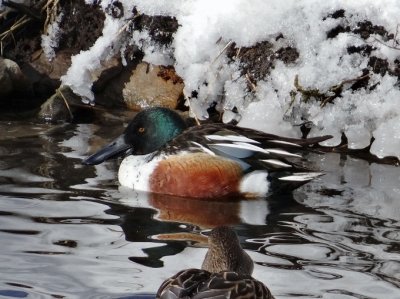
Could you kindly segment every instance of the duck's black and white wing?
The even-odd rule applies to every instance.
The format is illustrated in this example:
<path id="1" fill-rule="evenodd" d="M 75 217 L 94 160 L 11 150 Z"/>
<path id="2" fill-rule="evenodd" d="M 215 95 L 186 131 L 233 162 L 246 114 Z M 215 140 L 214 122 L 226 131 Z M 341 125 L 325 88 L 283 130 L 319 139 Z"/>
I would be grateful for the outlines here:
<path id="1" fill-rule="evenodd" d="M 259 194 L 290 191 L 324 174 L 313 170 L 304 158 L 305 153 L 316 150 L 313 148 L 319 143 L 332 137 L 328 135 L 307 139 L 300 139 L 283 137 L 254 130 L 225 124 L 206 124 L 199 126 L 195 126 L 188 129 L 176 138 L 169 145 L 169 151 L 186 149 L 191 152 L 198 151 L 227 158 L 238 163 L 249 180 L 244 180 L 241 189 L 242 193 L 250 193 L 254 186 L 254 181 L 261 182 L 267 180 L 271 183 L 267 191 L 261 190 L 255 193 Z M 246 187 L 250 181 L 249 187 Z"/>

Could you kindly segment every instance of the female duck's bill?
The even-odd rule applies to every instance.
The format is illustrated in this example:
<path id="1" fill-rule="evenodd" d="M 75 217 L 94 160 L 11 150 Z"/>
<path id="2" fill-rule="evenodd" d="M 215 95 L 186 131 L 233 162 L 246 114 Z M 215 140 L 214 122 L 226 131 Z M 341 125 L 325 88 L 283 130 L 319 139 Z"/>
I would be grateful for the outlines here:
<path id="1" fill-rule="evenodd" d="M 168 299 L 193 298 L 230 298 L 234 299 L 247 298 L 257 298 L 272 299 L 274 298 L 268 288 L 261 282 L 255 279 L 251 276 L 253 269 L 253 262 L 249 256 L 242 248 L 235 232 L 231 229 L 222 225 L 212 230 L 209 239 L 209 249 L 207 253 L 201 269 L 193 269 L 182 270 L 162 283 L 157 293 L 156 298 Z"/>
<path id="2" fill-rule="evenodd" d="M 121 136 L 99 151 L 82 162 L 87 165 L 99 164 L 106 160 L 124 155 L 128 155 L 121 163 L 118 176 L 121 185 L 137 190 L 177 196 L 204 198 L 220 198 L 241 195 L 252 197 L 263 197 L 275 192 L 290 191 L 321 175 L 319 172 L 312 172 L 308 168 L 293 161 L 302 157 L 305 152 L 312 151 L 315 144 L 332 137 L 325 136 L 308 139 L 299 139 L 287 138 L 226 124 L 206 124 L 188 128 L 179 114 L 169 109 L 157 107 L 144 110 L 136 115 Z"/>

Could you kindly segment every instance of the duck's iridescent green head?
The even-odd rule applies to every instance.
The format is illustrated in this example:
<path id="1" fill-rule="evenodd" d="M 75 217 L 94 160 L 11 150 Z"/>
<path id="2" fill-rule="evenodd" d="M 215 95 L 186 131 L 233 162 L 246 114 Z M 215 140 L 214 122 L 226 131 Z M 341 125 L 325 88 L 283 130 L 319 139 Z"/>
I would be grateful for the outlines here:
<path id="1" fill-rule="evenodd" d="M 90 165 L 94 165 L 99 164 L 106 160 L 120 156 L 128 152 L 137 155 L 149 154 L 159 149 L 186 129 L 187 125 L 180 115 L 174 111 L 167 108 L 155 107 L 140 111 L 129 124 L 122 135 L 105 147 L 82 162 L 83 164 Z"/>
<path id="2" fill-rule="evenodd" d="M 186 124 L 179 114 L 172 110 L 160 107 L 156 107 L 154 108 L 146 109 L 136 115 L 136 116 L 130 123 L 124 132 L 124 138 L 126 143 L 132 145 L 132 154 L 147 154 L 153 152 L 181 133 L 186 128 Z"/>

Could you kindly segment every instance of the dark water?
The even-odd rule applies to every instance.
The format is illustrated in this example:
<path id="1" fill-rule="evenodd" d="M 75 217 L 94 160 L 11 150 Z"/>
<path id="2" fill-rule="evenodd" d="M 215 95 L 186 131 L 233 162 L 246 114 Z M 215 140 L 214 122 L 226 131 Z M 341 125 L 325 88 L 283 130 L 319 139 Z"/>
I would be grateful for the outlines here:
<path id="1" fill-rule="evenodd" d="M 298 190 L 291 197 L 231 202 L 208 202 L 146 195 L 119 188 L 115 178 L 118 164 L 112 162 L 94 167 L 82 166 L 79 161 L 103 142 L 100 136 L 109 139 L 121 130 L 119 119 L 110 118 L 106 124 L 43 125 L 26 122 L 0 121 L 0 298 L 115 298 L 128 297 L 138 293 L 154 293 L 163 279 L 184 268 L 200 266 L 206 249 L 198 236 L 201 230 L 221 224 L 233 225 L 238 233 L 244 246 L 257 263 L 254 276 L 268 285 L 277 298 L 400 298 L 400 167 L 375 164 L 336 154 L 314 155 L 307 157 L 327 173 L 324 177 Z"/>

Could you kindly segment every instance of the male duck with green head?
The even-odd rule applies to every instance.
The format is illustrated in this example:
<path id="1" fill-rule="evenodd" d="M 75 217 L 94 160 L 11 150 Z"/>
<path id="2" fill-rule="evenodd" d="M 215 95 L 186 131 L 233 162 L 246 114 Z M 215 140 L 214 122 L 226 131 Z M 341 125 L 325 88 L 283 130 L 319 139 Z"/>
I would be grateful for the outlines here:
<path id="1" fill-rule="evenodd" d="M 121 163 L 118 176 L 121 185 L 137 190 L 178 196 L 198 198 L 224 198 L 240 195 L 248 197 L 263 197 L 275 192 L 290 191 L 321 175 L 291 161 L 294 158 L 300 158 L 302 153 L 312 150 L 312 146 L 331 137 L 324 136 L 307 139 L 299 139 L 282 137 L 232 125 L 216 123 L 189 127 L 179 114 L 167 108 L 156 107 L 140 111 L 129 124 L 121 136 L 99 151 L 82 162 L 87 165 L 95 165 L 112 158 L 127 155 Z"/>

